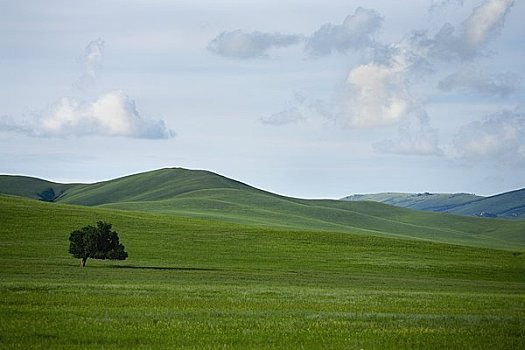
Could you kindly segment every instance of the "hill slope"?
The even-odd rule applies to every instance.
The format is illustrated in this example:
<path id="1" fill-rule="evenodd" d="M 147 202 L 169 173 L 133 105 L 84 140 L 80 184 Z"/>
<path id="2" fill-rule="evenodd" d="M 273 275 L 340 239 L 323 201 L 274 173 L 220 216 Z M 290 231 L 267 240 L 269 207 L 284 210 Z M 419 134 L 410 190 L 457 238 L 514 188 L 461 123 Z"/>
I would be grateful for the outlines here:
<path id="1" fill-rule="evenodd" d="M 60 202 L 65 203 L 85 205 L 98 205 L 110 203 L 133 202 L 149 202 L 170 199 L 189 192 L 205 189 L 231 189 L 244 190 L 252 192 L 262 192 L 254 188 L 242 183 L 208 171 L 198 170 L 190 170 L 179 168 L 168 168 L 136 174 L 94 184 L 78 185 L 68 189 L 60 199 Z"/>
<path id="2" fill-rule="evenodd" d="M 346 201 L 374 201 L 406 208 L 439 212 L 445 212 L 460 215 L 487 217 L 494 217 L 510 219 L 525 218 L 525 189 L 522 189 L 488 197 L 477 196 L 472 194 L 460 193 L 451 194 L 435 193 L 391 193 L 361 194 L 351 195 L 342 199 Z"/>
<path id="3" fill-rule="evenodd" d="M 43 201 L 85 205 L 96 205 L 108 203 L 139 201 L 153 201 L 171 198 L 184 193 L 202 189 L 227 188 L 258 190 L 242 183 L 207 171 L 197 170 L 190 170 L 179 168 L 166 168 L 127 176 L 107 181 L 90 184 L 62 184 L 31 177 L 6 175 L 0 175 L 0 193 L 19 196 L 34 199 L 39 199 Z"/>
<path id="4" fill-rule="evenodd" d="M 207 218 L 238 223 L 269 227 L 306 230 L 352 232 L 371 235 L 399 237 L 465 245 L 509 249 L 514 249 L 525 245 L 525 223 L 500 221 L 462 217 L 450 215 L 415 211 L 372 202 L 354 202 L 331 200 L 305 200 L 280 196 L 251 187 L 247 185 L 210 172 L 180 169 L 162 169 L 94 184 L 70 185 L 55 202 L 62 203 L 69 203 L 125 210 Z"/>
<path id="5" fill-rule="evenodd" d="M 524 289 L 525 255 L 514 252 L 356 234 L 352 231 L 346 233 L 260 228 L 217 221 L 53 203 L 0 195 L 0 349 L 132 349 L 173 348 L 196 349 L 459 349 L 520 349 L 525 338 Z M 126 261 L 89 260 L 86 269 L 78 268 L 79 262 L 68 254 L 68 234 L 74 229 L 97 221 L 105 220 L 113 224 L 130 255 Z"/>
<path id="6" fill-rule="evenodd" d="M 517 218 L 525 218 L 525 189 L 521 189 L 485 198 L 459 205 L 453 208 L 452 213 L 464 215 L 472 215 L 494 217 Z"/>
<path id="7" fill-rule="evenodd" d="M 106 204 L 102 207 L 118 209 L 210 218 L 246 224 L 253 224 L 266 227 L 279 227 L 291 229 L 309 229 L 345 232 L 351 231 L 363 234 L 426 240 L 474 246 L 511 249 L 525 243 L 525 222 L 520 222 L 493 220 L 417 211 L 371 202 L 348 202 L 325 200 L 304 200 L 261 194 L 255 194 L 237 190 L 214 189 L 191 192 L 169 200 L 148 202 L 127 202 Z"/>
<path id="8" fill-rule="evenodd" d="M 77 186 L 74 184 L 60 184 L 36 178 L 23 176 L 5 175 L 0 175 L 0 193 L 4 194 L 13 195 L 50 202 L 58 200 L 65 192 Z"/>

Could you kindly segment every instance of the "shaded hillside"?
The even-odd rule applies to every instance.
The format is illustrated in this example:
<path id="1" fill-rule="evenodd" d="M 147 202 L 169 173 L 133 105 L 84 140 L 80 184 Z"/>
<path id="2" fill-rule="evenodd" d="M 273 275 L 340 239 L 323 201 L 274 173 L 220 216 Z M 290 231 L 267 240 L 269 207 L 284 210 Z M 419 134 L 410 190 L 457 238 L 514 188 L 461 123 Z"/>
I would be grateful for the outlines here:
<path id="1" fill-rule="evenodd" d="M 459 215 L 513 219 L 525 218 L 525 189 L 522 189 L 488 197 L 477 196 L 472 194 L 460 193 L 451 194 L 433 193 L 418 193 L 416 194 L 406 193 L 355 194 L 342 199 L 346 201 L 374 201 L 406 208 L 439 212 L 446 212 Z"/>
<path id="2" fill-rule="evenodd" d="M 525 218 L 525 189 L 521 189 L 485 198 L 456 206 L 450 212 L 463 215 L 472 215 L 492 217 L 519 218 Z"/>
<path id="3" fill-rule="evenodd" d="M 60 184 L 36 178 L 22 176 L 0 175 L 0 193 L 19 196 L 34 199 L 38 199 L 43 201 L 52 202 L 57 201 L 69 189 L 71 189 L 78 185 L 70 184 Z"/>
<path id="4" fill-rule="evenodd" d="M 427 193 L 388 193 L 366 194 L 356 194 L 343 198 L 343 200 L 352 201 L 373 201 L 401 207 L 420 210 L 441 211 L 445 211 L 456 206 L 484 198 L 473 194 L 461 193 L 448 194 L 448 193 Z"/>

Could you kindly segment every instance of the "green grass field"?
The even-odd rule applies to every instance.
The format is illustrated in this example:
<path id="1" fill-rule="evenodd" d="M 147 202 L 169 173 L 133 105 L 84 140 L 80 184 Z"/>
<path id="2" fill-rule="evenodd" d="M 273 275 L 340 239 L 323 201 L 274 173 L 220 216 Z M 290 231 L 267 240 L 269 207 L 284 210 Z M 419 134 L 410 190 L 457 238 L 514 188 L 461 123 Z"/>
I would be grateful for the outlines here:
<path id="1" fill-rule="evenodd" d="M 519 240 L 513 230 L 499 238 L 508 248 L 503 250 L 439 243 L 409 237 L 395 238 L 370 234 L 362 230 L 335 231 L 229 222 L 207 218 L 180 217 L 174 214 L 146 213 L 48 203 L 0 195 L 0 347 L 7 349 L 183 348 L 189 349 L 520 349 L 525 343 L 525 256 L 522 245 L 511 243 Z M 128 260 L 119 262 L 90 260 L 84 269 L 67 253 L 69 231 L 105 219 L 113 224 L 130 255 Z M 463 221 L 457 220 L 465 232 L 489 221 Z M 416 220 L 398 216 L 398 220 Z"/>

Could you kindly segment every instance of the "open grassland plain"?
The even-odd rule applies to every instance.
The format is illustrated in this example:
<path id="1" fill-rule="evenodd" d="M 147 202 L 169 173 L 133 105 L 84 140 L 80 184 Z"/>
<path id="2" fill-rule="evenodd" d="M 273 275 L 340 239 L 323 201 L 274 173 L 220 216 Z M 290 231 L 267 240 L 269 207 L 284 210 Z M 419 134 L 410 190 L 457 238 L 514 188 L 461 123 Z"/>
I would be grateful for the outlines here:
<path id="1" fill-rule="evenodd" d="M 198 218 L 46 203 L 0 195 L 0 347 L 7 349 L 141 349 L 161 348 L 206 349 L 520 349 L 525 345 L 525 257 L 522 247 L 504 250 L 369 235 L 361 231 L 335 232 L 288 228 L 271 228 Z M 89 260 L 85 269 L 67 253 L 69 232 L 98 220 L 110 221 L 130 255 L 129 260 L 117 262 Z"/>

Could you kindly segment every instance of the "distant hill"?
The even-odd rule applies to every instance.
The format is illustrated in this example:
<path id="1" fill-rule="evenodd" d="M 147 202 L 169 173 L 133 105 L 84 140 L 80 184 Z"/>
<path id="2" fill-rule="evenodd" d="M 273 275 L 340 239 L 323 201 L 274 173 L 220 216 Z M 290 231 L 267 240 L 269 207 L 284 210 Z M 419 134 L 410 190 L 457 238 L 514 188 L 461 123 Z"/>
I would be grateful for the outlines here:
<path id="1" fill-rule="evenodd" d="M 28 177 L 0 176 L 0 193 L 8 194 L 60 204 L 72 204 L 130 211 L 190 217 L 198 217 L 259 226 L 300 230 L 310 230 L 340 232 L 350 232 L 358 234 L 395 237 L 407 239 L 417 239 L 473 246 L 512 249 L 525 243 L 523 224 L 516 222 L 480 219 L 412 210 L 374 202 L 358 202 L 334 200 L 309 200 L 286 197 L 260 190 L 238 181 L 207 171 L 170 168 L 142 173 L 93 184 L 60 184 Z"/>
<path id="2" fill-rule="evenodd" d="M 353 195 L 343 198 L 344 200 L 353 201 L 373 201 L 408 208 L 420 210 L 428 210 L 432 211 L 443 212 L 456 206 L 484 198 L 476 195 L 463 193 L 448 194 L 444 193 L 427 193 L 388 193 L 366 194 L 359 194 Z"/>
<path id="3" fill-rule="evenodd" d="M 367 194 L 361 194 L 351 195 L 342 199 L 346 201 L 368 201 L 379 202 L 406 208 L 439 212 L 445 212 L 460 215 L 487 217 L 494 217 L 508 219 L 516 219 L 525 218 L 525 188 L 488 197 L 477 196 L 472 194 L 462 193 L 447 194 L 443 193 L 389 193 Z"/>

